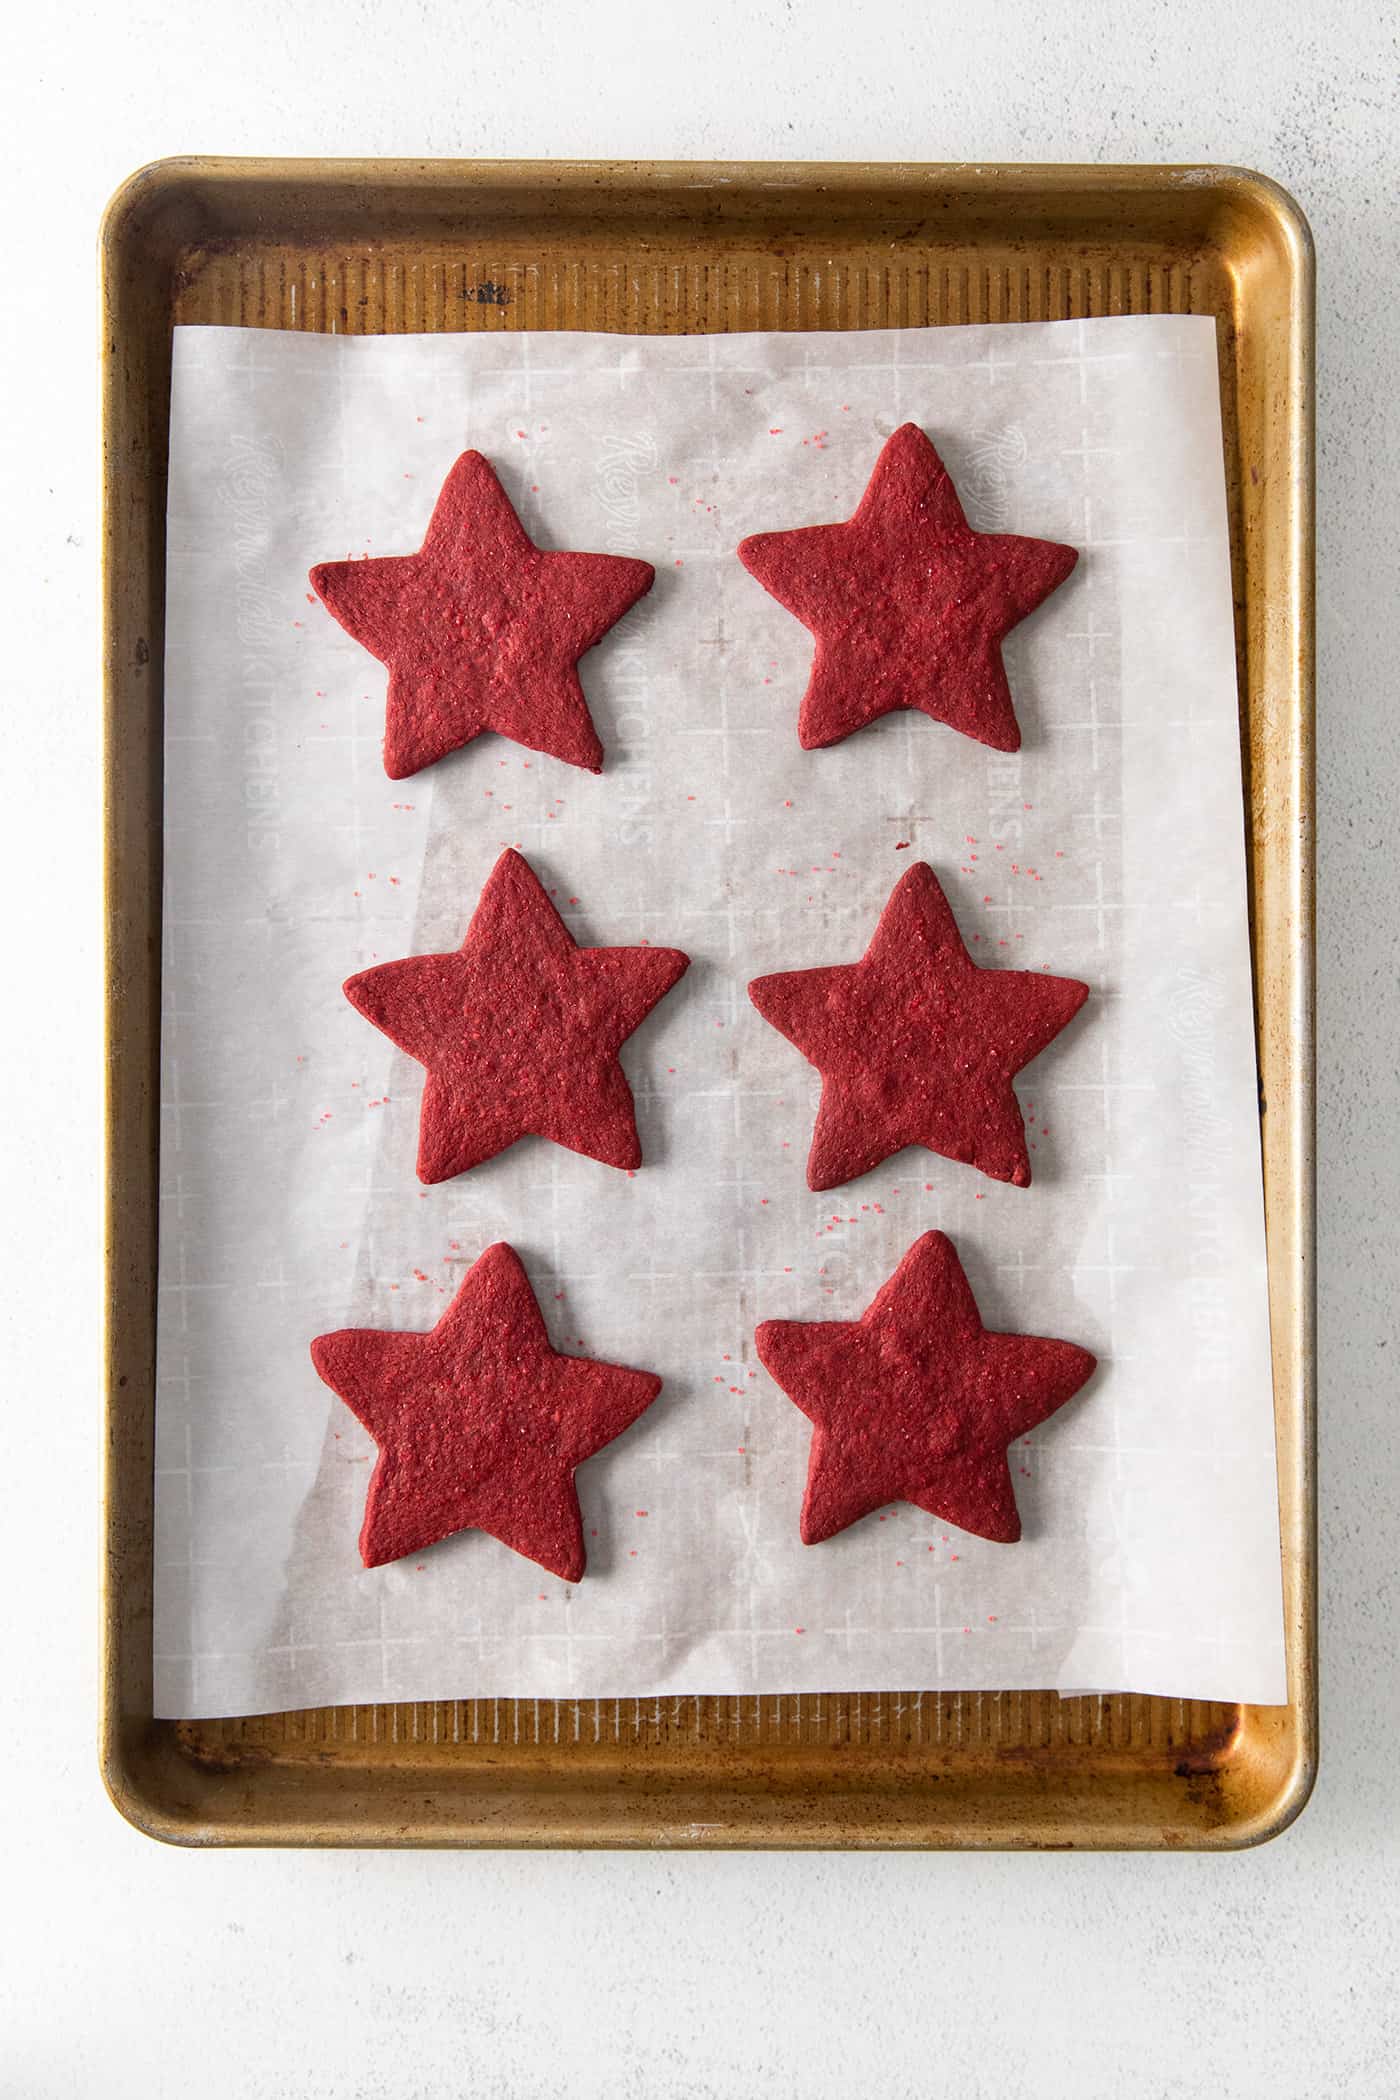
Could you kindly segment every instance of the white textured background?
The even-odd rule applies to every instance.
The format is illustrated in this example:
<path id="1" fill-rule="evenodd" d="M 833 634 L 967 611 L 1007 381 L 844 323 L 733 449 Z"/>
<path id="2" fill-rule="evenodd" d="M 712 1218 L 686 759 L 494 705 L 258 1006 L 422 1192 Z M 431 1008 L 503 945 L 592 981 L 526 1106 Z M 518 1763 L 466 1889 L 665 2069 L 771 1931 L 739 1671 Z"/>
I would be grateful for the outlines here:
<path id="1" fill-rule="evenodd" d="M 1400 1857 L 1400 1678 L 1395 1661 L 1400 1140 L 1400 732 L 1397 728 L 1400 190 L 1396 33 L 1379 8 L 1284 0 L 1266 17 L 1210 5 L 867 5 L 738 0 L 727 6 L 358 4 L 143 7 L 36 7 L 10 35 L 0 449 L 7 986 L 27 1017 L 9 1022 L 1 1174 L 6 1505 L 0 1531 L 0 1599 L 41 1588 L 47 1609 L 4 1640 L 0 1695 L 0 2094 L 20 2100 L 198 2093 L 210 2100 L 410 2100 L 410 2096 L 925 2095 L 1351 2096 L 1384 2100 L 1400 2079 L 1395 1886 Z M 1324 1757 L 1318 1792 L 1297 1827 L 1263 1851 L 1225 1858 L 180 1854 L 124 1827 L 102 1795 L 95 1767 L 98 1385 L 98 1020 L 94 231 L 102 203 L 134 165 L 172 152 L 1226 160 L 1258 166 L 1293 188 L 1320 248 L 1320 1055 Z"/>

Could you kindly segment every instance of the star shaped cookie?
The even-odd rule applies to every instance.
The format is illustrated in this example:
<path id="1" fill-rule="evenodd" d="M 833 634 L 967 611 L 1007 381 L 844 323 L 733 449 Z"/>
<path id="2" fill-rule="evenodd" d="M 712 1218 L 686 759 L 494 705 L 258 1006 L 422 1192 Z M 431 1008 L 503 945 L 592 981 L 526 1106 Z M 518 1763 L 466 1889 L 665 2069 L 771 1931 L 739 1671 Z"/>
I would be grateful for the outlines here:
<path id="1" fill-rule="evenodd" d="M 577 661 L 652 586 L 655 569 L 645 561 L 615 555 L 539 549 L 528 537 L 492 468 L 480 452 L 468 451 L 457 460 L 440 492 L 422 548 L 415 554 L 322 563 L 310 571 L 311 585 L 339 624 L 389 669 L 383 758 L 389 778 L 406 778 L 488 730 L 597 774 L 602 769 L 603 751 L 578 678 Z"/>
<path id="2" fill-rule="evenodd" d="M 462 946 L 453 953 L 416 956 L 375 966 L 348 979 L 344 993 L 363 1015 L 425 1068 L 417 1172 L 429 1184 L 462 1174 L 531 1133 L 620 1169 L 636 1169 L 642 1160 L 631 1091 L 617 1054 L 620 1046 L 689 967 L 684 952 L 652 946 L 592 948 L 578 946 L 523 855 L 503 851 L 484 887 Z"/>
<path id="3" fill-rule="evenodd" d="M 980 1537 L 1009 1544 L 1020 1538 L 1021 1528 L 1006 1452 L 1009 1444 L 1064 1406 L 1097 1368 L 1093 1354 L 1066 1341 L 986 1331 L 953 1244 L 943 1233 L 929 1232 L 916 1241 L 858 1321 L 765 1321 L 756 1330 L 756 1349 L 766 1369 L 814 1426 L 800 1532 L 807 1545 L 833 1536 L 888 1502 L 905 1501 Z"/>
<path id="4" fill-rule="evenodd" d="M 310 1346 L 317 1374 L 349 1407 L 380 1448 L 368 1486 L 359 1547 L 365 1566 L 372 1567 L 418 1552 L 463 1529 L 479 1528 L 567 1582 L 581 1580 L 586 1558 L 574 1470 L 635 1422 L 661 1391 L 657 1375 L 554 1351 L 522 1263 L 508 1244 L 489 1247 L 469 1271 L 437 1325 L 429 1333 L 347 1329 L 321 1335 Z"/>
<path id="5" fill-rule="evenodd" d="M 914 708 L 997 750 L 1016 751 L 1021 741 L 1001 652 L 1002 639 L 1068 576 L 1078 557 L 1071 547 L 1021 536 L 976 532 L 969 526 L 950 477 L 932 443 L 916 425 L 904 424 L 886 442 L 858 509 L 847 522 L 756 534 L 739 543 L 738 557 L 769 592 L 811 630 L 818 643 L 797 729 L 804 749 L 828 747 L 892 711 Z"/>
<path id="6" fill-rule="evenodd" d="M 916 1144 L 1023 1187 L 1032 1179 L 1022 1113 L 1011 1081 L 1063 1029 L 1089 995 L 1084 983 L 1035 971 L 980 968 L 968 953 L 933 869 L 918 862 L 895 885 L 864 957 L 857 963 L 771 974 L 750 982 L 749 997 L 766 1020 L 790 1040 L 822 1075 L 823 1085 L 808 1163 L 808 1186 L 817 1191 L 852 1181 L 907 1145 Z"/>

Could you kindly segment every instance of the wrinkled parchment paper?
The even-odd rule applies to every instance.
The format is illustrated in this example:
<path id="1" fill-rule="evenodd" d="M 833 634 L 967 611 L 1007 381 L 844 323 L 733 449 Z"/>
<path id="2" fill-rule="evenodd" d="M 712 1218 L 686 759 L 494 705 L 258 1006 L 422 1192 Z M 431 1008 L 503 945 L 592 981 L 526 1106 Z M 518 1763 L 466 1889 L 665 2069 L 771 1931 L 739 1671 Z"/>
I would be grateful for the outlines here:
<path id="1" fill-rule="evenodd" d="M 669 339 L 511 332 L 357 340 L 207 327 L 176 331 L 170 474 L 156 1620 L 156 1712 L 187 1717 L 380 1699 L 1058 1686 L 1275 1702 L 1284 1696 L 1279 1555 L 1231 608 L 1214 339 L 1207 319 L 1130 318 L 1033 326 Z M 572 1589 L 478 1532 L 369 1573 L 355 1551 L 373 1445 L 311 1370 L 308 1339 L 337 1326 L 430 1327 L 474 1256 L 500 1237 L 522 1252 L 558 1346 L 657 1370 L 665 1391 L 642 1422 L 579 1473 L 590 1566 Z M 413 1175 L 420 1073 L 344 1001 L 341 980 L 373 961 L 456 945 L 503 843 L 530 857 L 582 942 L 680 945 L 693 968 L 626 1046 L 647 1163 L 634 1179 L 532 1139 L 461 1179 L 423 1191 Z M 314 561 L 417 548 L 442 477 L 467 445 L 486 452 L 539 543 L 647 556 L 658 583 L 582 667 L 608 763 L 598 779 L 488 736 L 411 781 L 389 782 L 379 763 L 385 674 L 307 595 Z M 733 558 L 744 533 L 849 516 L 889 431 L 916 419 L 944 452 L 974 524 L 1073 542 L 1079 569 L 1006 648 L 1025 748 L 1008 758 L 907 713 L 822 752 L 802 753 L 794 729 L 812 642 Z M 839 1193 L 804 1187 L 817 1077 L 745 999 L 754 974 L 858 958 L 895 879 L 917 857 L 931 862 L 982 959 L 1086 978 L 1090 1004 L 1018 1083 L 1035 1149 L 1029 1191 L 912 1150 Z M 812 1550 L 796 1534 L 810 1427 L 756 1363 L 759 1318 L 855 1318 L 921 1230 L 953 1234 L 989 1325 L 1069 1337 L 1103 1359 L 1084 1393 L 1012 1452 L 1025 1540 L 998 1548 L 899 1505 Z"/>

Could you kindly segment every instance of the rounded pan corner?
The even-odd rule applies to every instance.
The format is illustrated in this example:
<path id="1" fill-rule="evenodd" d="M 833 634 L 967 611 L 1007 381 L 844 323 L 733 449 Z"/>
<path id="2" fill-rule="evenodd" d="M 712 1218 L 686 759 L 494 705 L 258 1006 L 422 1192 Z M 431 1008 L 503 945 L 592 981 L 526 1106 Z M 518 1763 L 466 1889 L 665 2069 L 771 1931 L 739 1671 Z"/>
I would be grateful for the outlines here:
<path id="1" fill-rule="evenodd" d="M 1318 1775 L 1318 1760 L 1315 1750 L 1300 1756 L 1290 1771 L 1268 1813 L 1257 1826 L 1242 1836 L 1241 1849 L 1256 1848 L 1284 1834 L 1300 1817 L 1312 1798 Z"/>
<path id="2" fill-rule="evenodd" d="M 173 185 L 183 182 L 201 164 L 194 156 L 175 156 L 150 161 L 133 170 L 113 191 L 102 211 L 99 222 L 99 241 L 106 248 L 123 232 L 133 215 L 148 208 L 153 197 L 164 197 Z"/>
<path id="3" fill-rule="evenodd" d="M 199 207 L 212 163 L 204 157 L 189 155 L 158 159 L 139 166 L 118 185 L 103 208 L 98 225 L 98 252 L 109 275 L 115 272 L 124 256 L 151 238 L 152 230 L 198 219 Z"/>
<path id="4" fill-rule="evenodd" d="M 1292 260 L 1299 277 L 1310 283 L 1315 271 L 1315 242 L 1309 219 L 1295 196 L 1275 178 L 1257 170 L 1234 164 L 1185 168 L 1176 171 L 1181 180 L 1211 190 L 1267 228 Z"/>
<path id="5" fill-rule="evenodd" d="M 1255 1850 L 1281 1836 L 1294 1825 L 1307 1807 L 1315 1789 L 1319 1766 L 1315 1740 L 1299 1750 L 1282 1775 L 1276 1791 L 1257 1809 L 1234 1825 L 1228 1825 L 1218 1834 L 1219 1849 L 1234 1851 Z"/>
<path id="6" fill-rule="evenodd" d="M 200 1848 L 209 1842 L 200 1825 L 167 1798 L 160 1784 L 159 1760 L 154 1758 L 133 1762 L 128 1746 L 104 1732 L 98 1747 L 98 1767 L 104 1790 L 115 1811 L 136 1832 L 159 1843 L 182 1848 Z"/>
<path id="7" fill-rule="evenodd" d="M 138 1834 L 164 1844 L 179 1845 L 182 1841 L 182 1834 L 165 1804 L 157 1800 L 149 1788 L 136 1780 L 119 1757 L 108 1753 L 105 1746 L 99 1751 L 98 1767 L 103 1787 L 109 1801 L 120 1817 Z"/>
<path id="8" fill-rule="evenodd" d="M 1297 197 L 1275 178 L 1256 170 L 1244 168 L 1231 168 L 1227 172 L 1238 193 L 1245 195 L 1287 232 L 1291 242 L 1311 265 L 1315 257 L 1315 241 L 1310 222 Z"/>

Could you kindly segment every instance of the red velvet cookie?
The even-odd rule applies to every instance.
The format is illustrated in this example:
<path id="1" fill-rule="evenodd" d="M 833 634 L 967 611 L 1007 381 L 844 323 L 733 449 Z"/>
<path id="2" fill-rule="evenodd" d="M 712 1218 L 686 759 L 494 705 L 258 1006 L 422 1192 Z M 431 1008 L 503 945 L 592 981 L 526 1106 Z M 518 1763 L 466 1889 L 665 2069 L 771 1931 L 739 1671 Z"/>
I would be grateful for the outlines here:
<path id="1" fill-rule="evenodd" d="M 808 1164 L 808 1185 L 816 1191 L 849 1182 L 911 1143 L 975 1166 L 990 1177 L 1024 1186 L 1032 1179 L 1022 1116 L 1012 1079 L 1071 1019 L 1089 994 L 1084 983 L 1033 971 L 980 968 L 970 957 L 933 870 L 920 862 L 907 871 L 891 894 L 866 953 L 859 963 L 778 973 L 755 979 L 748 987 L 752 1003 L 822 1074 L 823 1086 Z"/>
<path id="2" fill-rule="evenodd" d="M 1000 648 L 1004 636 L 1068 576 L 1078 557 L 1069 546 L 1019 536 L 977 533 L 968 524 L 952 482 L 933 445 L 917 426 L 906 423 L 887 440 L 855 516 L 843 523 L 756 534 L 740 542 L 738 557 L 763 586 L 814 633 L 818 645 L 799 719 L 799 743 L 810 749 L 831 745 L 893 710 L 916 709 L 998 750 L 1016 750 L 1021 743 Z"/>
<path id="3" fill-rule="evenodd" d="M 555 1352 L 521 1262 L 508 1244 L 489 1247 L 467 1274 L 448 1308 L 430 1333 L 348 1329 L 320 1336 L 310 1346 L 318 1376 L 345 1402 L 380 1448 L 368 1487 L 359 1547 L 367 1568 L 418 1552 L 462 1529 L 479 1528 L 566 1581 L 577 1582 L 585 1572 L 585 1553 L 574 1469 L 630 1427 L 662 1389 L 657 1375 Z"/>
<path id="4" fill-rule="evenodd" d="M 755 1332 L 758 1355 L 770 1374 L 814 1425 L 800 1535 L 807 1545 L 829 1538 L 888 1502 L 904 1501 L 988 1540 L 1011 1543 L 1022 1535 L 1007 1456 L 1007 1445 L 1063 1406 L 1095 1371 L 1095 1356 L 1066 1341 L 986 1331 L 951 1240 L 937 1231 L 918 1239 L 858 1321 L 764 1321 Z"/>
<path id="5" fill-rule="evenodd" d="M 390 669 L 383 762 L 390 778 L 405 778 L 488 730 L 597 774 L 604 755 L 577 676 L 577 661 L 653 585 L 655 569 L 645 561 L 613 555 L 541 550 L 530 540 L 486 458 L 470 450 L 459 457 L 442 488 L 421 550 L 417 554 L 323 563 L 310 571 L 312 586 L 340 625 Z"/>
<path id="6" fill-rule="evenodd" d="M 524 857 L 507 849 L 488 878 L 462 946 L 456 953 L 416 956 L 367 969 L 345 982 L 345 994 L 364 1016 L 425 1067 L 417 1172 L 429 1184 L 463 1173 L 530 1133 L 621 1169 L 642 1164 L 632 1094 L 616 1052 L 689 966 L 684 952 L 654 946 L 587 948 L 577 945 Z"/>

